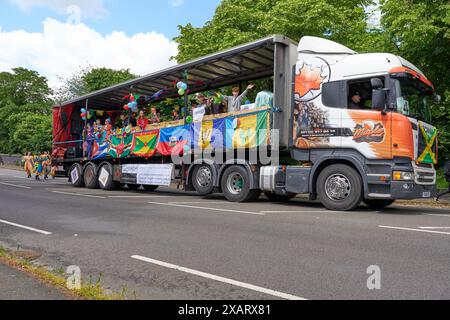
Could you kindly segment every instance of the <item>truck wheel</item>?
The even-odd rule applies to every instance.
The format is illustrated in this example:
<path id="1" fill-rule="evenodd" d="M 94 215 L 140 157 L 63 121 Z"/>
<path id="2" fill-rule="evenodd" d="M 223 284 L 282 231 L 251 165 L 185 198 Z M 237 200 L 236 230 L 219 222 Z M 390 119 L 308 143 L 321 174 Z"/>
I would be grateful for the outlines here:
<path id="1" fill-rule="evenodd" d="M 389 206 L 395 202 L 395 200 L 381 199 L 366 199 L 362 201 L 366 204 L 366 205 L 372 209 L 382 209 Z"/>
<path id="2" fill-rule="evenodd" d="M 153 192 L 157 190 L 159 186 L 155 185 L 143 185 L 143 187 L 146 191 Z"/>
<path id="3" fill-rule="evenodd" d="M 100 166 L 98 178 L 99 184 L 101 189 L 106 190 L 115 190 L 120 188 L 120 183 L 113 180 L 113 168 L 111 164 L 109 163 L 105 163 Z"/>
<path id="4" fill-rule="evenodd" d="M 137 190 L 139 189 L 141 185 L 137 184 L 127 184 L 128 189 L 131 190 Z"/>
<path id="5" fill-rule="evenodd" d="M 83 168 L 80 163 L 77 163 L 73 164 L 69 172 L 70 181 L 72 185 L 73 186 L 77 188 L 81 188 L 85 186 L 83 176 Z"/>
<path id="6" fill-rule="evenodd" d="M 277 194 L 270 192 L 265 192 L 264 195 L 270 200 L 276 202 L 284 202 L 288 201 L 292 199 L 297 195 L 295 194 L 277 195 Z"/>
<path id="7" fill-rule="evenodd" d="M 199 195 L 203 196 L 208 195 L 212 193 L 214 189 L 214 185 L 212 168 L 209 165 L 203 164 L 195 167 L 193 171 L 192 182 L 194 188 Z"/>
<path id="8" fill-rule="evenodd" d="M 85 184 L 88 189 L 98 189 L 99 187 L 99 183 L 97 175 L 97 167 L 94 163 L 90 163 L 85 166 L 83 175 L 84 181 Z"/>
<path id="9" fill-rule="evenodd" d="M 221 180 L 221 185 L 222 191 L 225 196 L 229 201 L 234 202 L 247 202 L 256 200 L 260 196 L 261 192 L 259 189 L 253 190 L 250 189 L 250 180 L 246 169 L 240 166 L 232 166 L 225 170 Z"/>
<path id="10" fill-rule="evenodd" d="M 355 209 L 361 203 L 363 195 L 363 187 L 361 178 L 357 171 L 348 165 L 336 164 L 325 168 L 320 174 L 317 181 L 317 193 L 322 204 L 329 210 L 346 211 L 350 211 Z"/>

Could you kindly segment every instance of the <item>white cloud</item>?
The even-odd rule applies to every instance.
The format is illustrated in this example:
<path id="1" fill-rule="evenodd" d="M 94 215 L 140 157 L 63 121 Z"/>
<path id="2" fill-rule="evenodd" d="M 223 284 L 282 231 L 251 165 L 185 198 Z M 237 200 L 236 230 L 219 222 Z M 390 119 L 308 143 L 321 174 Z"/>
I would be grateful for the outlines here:
<path id="1" fill-rule="evenodd" d="M 178 7 L 182 5 L 183 5 L 184 1 L 185 0 L 170 0 L 168 1 L 170 5 L 174 7 Z"/>
<path id="2" fill-rule="evenodd" d="M 177 44 L 163 35 L 155 32 L 136 34 L 128 37 L 124 32 L 115 31 L 104 36 L 83 24 L 75 25 L 61 22 L 48 18 L 43 23 L 43 31 L 38 33 L 30 33 L 22 30 L 10 31 L 0 31 L 0 71 L 8 71 L 14 67 L 20 66 L 35 70 L 49 79 L 49 84 L 53 87 L 59 86 L 58 75 L 67 78 L 85 66 L 104 67 L 118 69 L 129 68 L 134 74 L 143 75 L 175 64 L 168 59 L 177 54 Z"/>
<path id="3" fill-rule="evenodd" d="M 8 1 L 18 6 L 23 12 L 30 13 L 34 7 L 46 7 L 59 14 L 67 14 L 78 15 L 82 18 L 88 18 L 101 19 L 109 14 L 108 10 L 104 7 L 103 0 L 10 0 Z"/>

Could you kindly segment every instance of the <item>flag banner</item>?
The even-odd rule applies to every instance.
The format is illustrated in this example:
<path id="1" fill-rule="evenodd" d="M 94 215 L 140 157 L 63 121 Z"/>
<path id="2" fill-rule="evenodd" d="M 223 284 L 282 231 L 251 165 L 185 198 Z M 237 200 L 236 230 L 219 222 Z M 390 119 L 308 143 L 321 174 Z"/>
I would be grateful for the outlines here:
<path id="1" fill-rule="evenodd" d="M 180 126 L 161 129 L 159 136 L 159 141 L 157 145 L 157 152 L 164 156 L 169 156 L 173 154 L 183 154 L 185 146 L 190 146 L 191 142 L 191 134 L 189 125 Z"/>
<path id="2" fill-rule="evenodd" d="M 225 123 L 226 123 L 225 118 L 221 119 L 218 119 L 196 123 L 192 123 L 192 135 L 194 144 L 193 148 L 197 150 L 214 149 L 221 149 L 224 147 L 224 143 Z"/>
<path id="3" fill-rule="evenodd" d="M 94 141 L 93 144 L 92 155 L 92 159 L 95 160 L 104 159 L 108 155 L 109 143 L 107 142 L 102 142 Z"/>
<path id="4" fill-rule="evenodd" d="M 246 116 L 230 118 L 226 118 L 226 146 L 228 149 L 235 148 L 255 148 L 262 145 L 268 144 L 269 134 L 269 112 L 266 111 Z"/>
<path id="5" fill-rule="evenodd" d="M 123 158 L 127 157 L 131 154 L 131 150 L 133 139 L 133 135 L 131 134 L 126 134 L 120 136 L 116 135 L 114 136 L 110 136 L 110 144 L 108 152 L 109 156 L 113 158 Z"/>
<path id="6" fill-rule="evenodd" d="M 147 158 L 152 156 L 155 154 L 158 141 L 159 130 L 153 130 L 155 131 L 140 133 L 135 133 L 133 136 L 133 141 L 131 149 L 132 154 L 139 157 L 143 157 Z"/>

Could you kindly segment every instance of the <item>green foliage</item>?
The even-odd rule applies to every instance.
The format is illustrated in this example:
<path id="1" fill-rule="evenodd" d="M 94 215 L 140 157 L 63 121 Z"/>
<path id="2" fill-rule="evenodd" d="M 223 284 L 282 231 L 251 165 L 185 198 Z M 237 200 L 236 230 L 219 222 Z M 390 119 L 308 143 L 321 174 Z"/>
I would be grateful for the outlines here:
<path id="1" fill-rule="evenodd" d="M 50 150 L 52 138 L 52 128 L 51 107 L 52 101 L 50 97 L 52 92 L 47 83 L 47 78 L 40 76 L 37 72 L 21 68 L 14 68 L 11 73 L 7 72 L 0 73 L 0 152 L 9 153 L 22 153 L 26 151 L 39 152 L 46 150 Z"/>
<path id="2" fill-rule="evenodd" d="M 321 36 L 335 40 L 358 49 L 362 46 L 359 35 L 364 32 L 367 26 L 367 14 L 364 9 L 365 5 L 371 4 L 372 0 L 345 0 L 341 1 L 325 0 L 223 0 L 216 10 L 214 17 L 201 28 L 195 28 L 190 24 L 179 26 L 180 36 L 174 38 L 179 45 L 179 52 L 176 58 L 177 62 L 182 62 L 217 51 L 274 34 L 283 34 L 297 41 L 304 35 Z"/>
<path id="3" fill-rule="evenodd" d="M 80 70 L 67 79 L 61 79 L 62 85 L 56 90 L 55 99 L 58 104 L 86 94 L 109 87 L 116 84 L 136 78 L 137 76 L 133 74 L 127 69 L 116 70 L 105 68 L 98 68 L 89 67 L 80 69 Z"/>

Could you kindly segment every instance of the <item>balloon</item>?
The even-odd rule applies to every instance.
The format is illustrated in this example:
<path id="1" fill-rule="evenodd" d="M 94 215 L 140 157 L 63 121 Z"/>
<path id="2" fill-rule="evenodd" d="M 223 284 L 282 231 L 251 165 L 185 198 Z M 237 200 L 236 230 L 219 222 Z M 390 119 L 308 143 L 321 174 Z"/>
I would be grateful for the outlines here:
<path id="1" fill-rule="evenodd" d="M 132 108 L 131 109 L 133 113 L 134 111 L 134 113 L 138 111 L 138 107 L 136 106 Z"/>
<path id="2" fill-rule="evenodd" d="M 86 119 L 86 117 L 82 117 L 82 120 L 85 121 Z"/>
<path id="3" fill-rule="evenodd" d="M 192 116 L 188 116 L 187 118 L 186 116 L 186 122 L 187 124 L 191 124 L 193 121 L 193 120 Z"/>
<path id="4" fill-rule="evenodd" d="M 185 90 L 183 89 L 179 89 L 178 93 L 181 97 L 182 96 L 185 94 Z"/>
<path id="5" fill-rule="evenodd" d="M 125 105 L 123 106 L 124 110 L 128 111 L 130 108 L 128 105 Z"/>
<path id="6" fill-rule="evenodd" d="M 133 102 L 135 101 L 135 97 L 132 95 L 130 95 L 130 101 Z"/>
<path id="7" fill-rule="evenodd" d="M 184 83 L 181 85 L 181 89 L 186 90 L 187 90 L 188 86 L 186 83 Z"/>
<path id="8" fill-rule="evenodd" d="M 177 86 L 178 89 L 181 89 L 182 88 L 183 82 L 179 81 L 181 82 L 178 82 L 176 86 Z"/>
<path id="9" fill-rule="evenodd" d="M 82 108 L 81 111 L 81 113 L 84 113 L 82 114 L 86 113 L 86 109 L 84 108 Z"/>
<path id="10" fill-rule="evenodd" d="M 81 116 L 82 118 L 86 118 L 86 113 L 82 113 Z"/>

